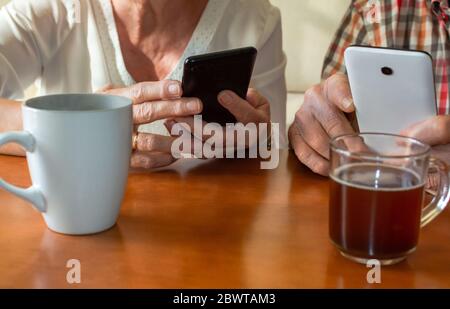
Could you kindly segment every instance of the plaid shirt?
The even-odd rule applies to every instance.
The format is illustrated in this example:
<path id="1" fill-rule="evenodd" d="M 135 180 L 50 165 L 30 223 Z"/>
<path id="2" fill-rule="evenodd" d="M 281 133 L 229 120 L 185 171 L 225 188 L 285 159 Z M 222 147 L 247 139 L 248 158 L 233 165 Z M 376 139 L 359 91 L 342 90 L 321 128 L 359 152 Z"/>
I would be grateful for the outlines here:
<path id="1" fill-rule="evenodd" d="M 344 52 L 347 47 L 354 44 L 417 50 L 425 51 L 432 55 L 435 77 L 439 114 L 450 114 L 450 103 L 449 92 L 450 70 L 449 66 L 450 56 L 449 34 L 450 28 L 448 0 L 353 0 L 338 30 L 326 56 L 321 77 L 326 78 L 337 72 L 345 72 L 344 59 Z"/>

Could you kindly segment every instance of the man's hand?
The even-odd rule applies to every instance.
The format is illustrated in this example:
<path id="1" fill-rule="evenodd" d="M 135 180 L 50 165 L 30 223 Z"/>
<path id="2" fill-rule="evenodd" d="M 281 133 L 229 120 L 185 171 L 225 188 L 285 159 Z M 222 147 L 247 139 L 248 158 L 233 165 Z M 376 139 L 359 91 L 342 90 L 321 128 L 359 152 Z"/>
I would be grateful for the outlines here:
<path id="1" fill-rule="evenodd" d="M 327 176 L 329 171 L 329 158 L 330 154 L 329 145 L 330 139 L 343 134 L 350 134 L 355 132 L 345 114 L 354 112 L 354 105 L 347 76 L 341 73 L 337 73 L 320 84 L 313 87 L 306 91 L 304 103 L 296 114 L 295 120 L 289 131 L 289 140 L 299 160 L 313 171 L 322 175 Z"/>
<path id="2" fill-rule="evenodd" d="M 417 139 L 432 146 L 443 145 L 450 144 L 450 115 L 443 116 L 437 116 L 429 119 L 420 123 L 416 124 L 405 130 L 401 132 L 401 135 L 412 137 Z"/>
<path id="3" fill-rule="evenodd" d="M 434 117 L 420 123 L 416 124 L 405 130 L 400 133 L 403 135 L 415 138 L 429 145 L 433 146 L 432 155 L 444 161 L 448 164 L 450 164 L 450 115 L 443 115 Z"/>

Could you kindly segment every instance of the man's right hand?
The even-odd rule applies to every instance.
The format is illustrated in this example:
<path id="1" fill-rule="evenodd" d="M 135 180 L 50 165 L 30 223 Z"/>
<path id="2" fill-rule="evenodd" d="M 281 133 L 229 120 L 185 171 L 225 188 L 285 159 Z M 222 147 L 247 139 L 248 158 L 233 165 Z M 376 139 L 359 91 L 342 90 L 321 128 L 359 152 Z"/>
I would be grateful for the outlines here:
<path id="1" fill-rule="evenodd" d="M 355 132 L 350 122 L 346 117 L 346 113 L 351 113 L 355 110 L 347 76 L 341 73 L 337 73 L 320 84 L 308 89 L 305 94 L 305 98 L 303 104 L 296 114 L 294 122 L 289 129 L 289 139 L 298 159 L 316 173 L 327 176 L 329 172 L 329 166 L 330 152 L 329 145 L 330 139 L 343 134 L 350 134 Z"/>

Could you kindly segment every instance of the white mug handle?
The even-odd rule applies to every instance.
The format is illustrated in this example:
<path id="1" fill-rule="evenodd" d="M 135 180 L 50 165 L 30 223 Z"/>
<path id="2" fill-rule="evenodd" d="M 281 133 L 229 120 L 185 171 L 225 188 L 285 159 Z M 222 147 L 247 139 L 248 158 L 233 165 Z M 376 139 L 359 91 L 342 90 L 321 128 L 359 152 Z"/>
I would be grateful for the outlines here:
<path id="1" fill-rule="evenodd" d="M 44 196 L 40 190 L 34 186 L 25 189 L 14 186 L 6 182 L 0 178 L 0 187 L 13 194 L 33 204 L 36 209 L 41 212 L 46 212 L 46 204 Z M 33 136 L 27 132 L 23 131 L 21 132 L 9 132 L 0 134 L 0 146 L 7 143 L 16 143 L 24 147 L 27 152 L 33 152 L 35 148 L 35 140 Z"/>

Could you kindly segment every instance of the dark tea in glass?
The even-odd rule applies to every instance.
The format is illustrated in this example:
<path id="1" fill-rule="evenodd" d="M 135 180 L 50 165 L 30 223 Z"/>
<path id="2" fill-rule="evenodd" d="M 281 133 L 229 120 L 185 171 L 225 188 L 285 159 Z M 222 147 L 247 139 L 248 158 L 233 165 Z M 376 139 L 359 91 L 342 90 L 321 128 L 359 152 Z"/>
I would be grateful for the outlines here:
<path id="1" fill-rule="evenodd" d="M 344 256 L 356 261 L 364 263 L 371 259 L 378 259 L 384 265 L 393 264 L 402 260 L 415 250 L 418 243 L 421 226 L 432 220 L 447 204 L 449 192 L 444 190 L 448 181 L 448 174 L 441 176 L 441 191 L 447 196 L 437 197 L 431 205 L 423 210 L 427 170 L 429 165 L 445 174 L 447 168 L 444 163 L 433 160 L 429 163 L 428 147 L 413 139 L 399 140 L 404 138 L 387 135 L 370 134 L 368 135 L 360 134 L 342 138 L 332 145 L 332 169 L 330 175 L 329 232 L 332 241 Z"/>

